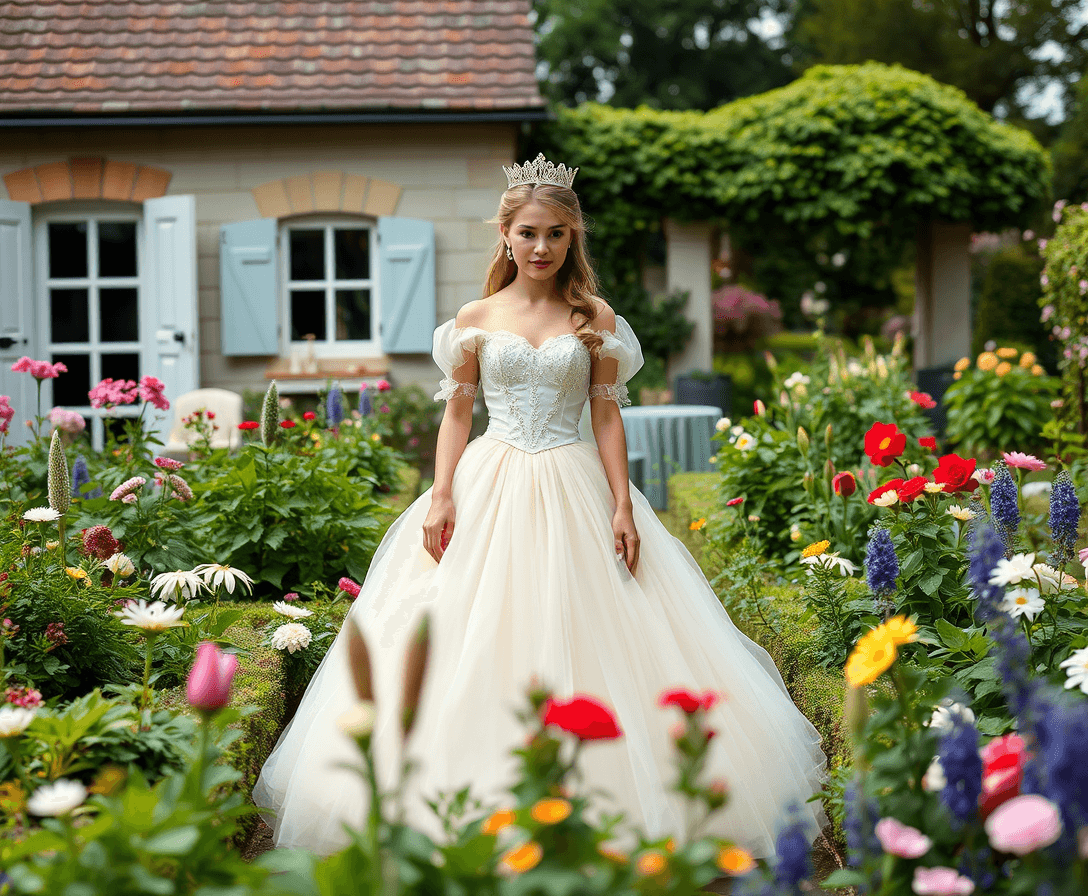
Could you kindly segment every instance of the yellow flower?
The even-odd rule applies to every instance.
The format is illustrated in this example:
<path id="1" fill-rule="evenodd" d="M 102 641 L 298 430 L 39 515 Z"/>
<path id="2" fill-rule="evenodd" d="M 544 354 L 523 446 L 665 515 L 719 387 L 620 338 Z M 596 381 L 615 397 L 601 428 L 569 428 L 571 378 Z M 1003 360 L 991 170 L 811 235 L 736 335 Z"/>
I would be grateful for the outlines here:
<path id="1" fill-rule="evenodd" d="M 117 792 L 126 781 L 126 773 L 119 766 L 108 765 L 102 768 L 95 777 L 94 781 L 88 789 L 90 793 L 102 794 L 109 796 Z"/>
<path id="2" fill-rule="evenodd" d="M 21 784 L 13 780 L 0 784 L 0 813 L 11 816 L 21 813 L 25 807 L 26 801 L 26 795 Z"/>
<path id="3" fill-rule="evenodd" d="M 1045 370 L 1040 364 L 1034 364 L 1031 369 L 1031 373 L 1036 376 L 1041 376 L 1045 374 Z"/>
<path id="4" fill-rule="evenodd" d="M 823 555 L 830 546 L 829 540 L 825 540 L 811 544 L 804 549 L 801 557 L 806 559 L 811 557 Z"/>
<path id="5" fill-rule="evenodd" d="M 482 828 L 482 833 L 487 834 L 495 834 L 515 822 L 515 814 L 512 810 L 506 809 L 502 809 L 493 813 L 485 822 Z"/>
<path id="6" fill-rule="evenodd" d="M 996 350 L 995 354 L 1000 358 L 1005 359 L 1009 359 L 1017 357 L 1018 353 L 1017 349 L 1010 347 L 1001 347 Z"/>
<path id="7" fill-rule="evenodd" d="M 540 863 L 543 855 L 543 850 L 540 844 L 533 841 L 529 841 L 524 844 L 509 850 L 501 857 L 500 864 L 506 869 L 515 873 L 522 873 L 531 869 Z"/>
<path id="8" fill-rule="evenodd" d="M 704 527 L 706 523 L 706 518 L 699 518 L 689 524 L 689 530 L 696 530 L 700 529 Z"/>
<path id="9" fill-rule="evenodd" d="M 997 355 L 992 352 L 983 352 L 977 357 L 976 364 L 979 369 L 985 371 L 991 371 L 996 367 L 999 362 Z"/>
<path id="10" fill-rule="evenodd" d="M 83 569 L 72 567 L 66 567 L 66 574 L 74 580 L 78 581 L 87 579 L 87 572 Z"/>
<path id="11" fill-rule="evenodd" d="M 897 647 L 917 640 L 917 627 L 911 619 L 901 615 L 896 615 L 882 625 Z"/>
<path id="12" fill-rule="evenodd" d="M 1037 360 L 1036 355 L 1032 352 L 1029 351 L 1022 354 L 1019 360 L 1019 366 L 1026 369 L 1030 369 L 1034 364 L 1035 366 Z"/>
<path id="13" fill-rule="evenodd" d="M 565 799 L 545 798 L 535 803 L 530 810 L 531 817 L 536 821 L 542 824 L 556 824 L 568 818 L 572 811 L 572 804 Z"/>
<path id="14" fill-rule="evenodd" d="M 46 546 L 46 550 L 53 550 L 59 547 L 59 541 L 51 540 L 52 541 L 47 541 Z"/>
<path id="15" fill-rule="evenodd" d="M 651 850 L 641 854 L 636 863 L 636 869 L 641 876 L 651 876 L 656 875 L 664 871 L 667 865 L 667 858 L 665 854 L 658 850 Z"/>
<path id="16" fill-rule="evenodd" d="M 379 433 L 373 433 L 371 436 L 371 440 L 375 442 L 380 442 L 381 438 Z"/>
<path id="17" fill-rule="evenodd" d="M 895 642 L 883 625 L 862 636 L 858 641 L 845 666 L 845 675 L 851 686 L 856 687 L 872 683 L 891 666 L 897 655 Z"/>
<path id="18" fill-rule="evenodd" d="M 964 357 L 959 359 L 954 366 L 954 371 L 961 372 L 967 370 L 971 365 L 970 358 Z"/>
<path id="19" fill-rule="evenodd" d="M 712 464 L 716 463 L 717 461 L 717 455 L 715 454 L 708 458 L 708 462 Z"/>
<path id="20" fill-rule="evenodd" d="M 755 861 L 749 852 L 739 847 L 721 847 L 718 853 L 716 863 L 719 869 L 731 876 L 742 876 L 757 867 Z"/>
<path id="21" fill-rule="evenodd" d="M 1006 361 L 1002 361 L 995 369 L 996 376 L 1003 377 L 1011 371 L 1012 365 Z"/>
<path id="22" fill-rule="evenodd" d="M 664 845 L 665 850 L 669 853 L 674 853 L 676 848 L 675 840 L 670 836 L 666 841 Z"/>

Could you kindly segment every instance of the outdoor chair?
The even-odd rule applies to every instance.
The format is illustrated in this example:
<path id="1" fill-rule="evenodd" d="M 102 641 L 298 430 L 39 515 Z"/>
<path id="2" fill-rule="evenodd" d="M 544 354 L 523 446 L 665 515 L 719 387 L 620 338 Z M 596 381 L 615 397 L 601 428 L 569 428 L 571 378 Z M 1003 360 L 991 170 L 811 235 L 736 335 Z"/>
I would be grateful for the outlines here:
<path id="1" fill-rule="evenodd" d="M 211 435 L 211 447 L 216 448 L 229 448 L 232 452 L 241 446 L 241 433 L 238 426 L 242 421 L 242 397 L 237 393 L 217 388 L 202 388 L 185 393 L 178 397 L 173 404 L 174 414 L 171 430 L 162 453 L 167 456 L 187 458 L 196 435 L 193 431 L 185 429 L 182 420 L 197 410 L 203 409 L 215 414 L 213 422 L 219 428 Z"/>

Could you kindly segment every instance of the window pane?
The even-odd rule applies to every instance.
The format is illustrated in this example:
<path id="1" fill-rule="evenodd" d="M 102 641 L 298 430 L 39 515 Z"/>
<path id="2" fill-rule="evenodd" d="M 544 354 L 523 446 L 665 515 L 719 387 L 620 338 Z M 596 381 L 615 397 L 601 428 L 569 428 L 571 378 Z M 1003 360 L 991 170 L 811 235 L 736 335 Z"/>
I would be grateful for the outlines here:
<path id="1" fill-rule="evenodd" d="M 290 233 L 290 279 L 294 281 L 303 280 L 325 280 L 324 245 L 324 230 L 302 229 L 292 229 Z"/>
<path id="2" fill-rule="evenodd" d="M 102 288 L 99 292 L 100 320 L 100 340 L 104 342 L 131 341 L 138 341 L 138 319 L 137 288 Z"/>
<path id="3" fill-rule="evenodd" d="M 291 291 L 291 341 L 303 341 L 308 334 L 313 334 L 320 342 L 326 339 L 325 293 L 321 290 Z"/>
<path id="4" fill-rule="evenodd" d="M 101 374 L 103 379 L 108 378 L 138 381 L 140 377 L 139 360 L 139 353 L 104 353 L 100 355 Z"/>
<path id="5" fill-rule="evenodd" d="M 136 222 L 99 221 L 98 226 L 99 276 L 137 276 Z"/>
<path id="6" fill-rule="evenodd" d="M 87 259 L 87 222 L 75 222 L 73 223 L 52 223 L 48 224 L 49 260 L 49 276 L 54 278 L 71 277 L 84 277 L 88 276 Z"/>
<path id="7" fill-rule="evenodd" d="M 336 229 L 334 242 L 336 279 L 370 279 L 369 239 L 369 231 L 365 229 Z"/>
<path id="8" fill-rule="evenodd" d="M 89 338 L 88 290 L 84 288 L 72 289 L 55 289 L 50 289 L 51 340 L 56 343 L 71 342 L 87 342 Z"/>
<path id="9" fill-rule="evenodd" d="M 91 387 L 90 378 L 90 359 L 88 354 L 62 353 L 52 355 L 52 363 L 63 362 L 68 370 L 51 381 L 53 388 L 53 403 L 57 406 L 68 407 L 89 406 L 88 393 Z"/>
<path id="10" fill-rule="evenodd" d="M 370 289 L 336 290 L 336 340 L 362 340 L 371 338 Z"/>

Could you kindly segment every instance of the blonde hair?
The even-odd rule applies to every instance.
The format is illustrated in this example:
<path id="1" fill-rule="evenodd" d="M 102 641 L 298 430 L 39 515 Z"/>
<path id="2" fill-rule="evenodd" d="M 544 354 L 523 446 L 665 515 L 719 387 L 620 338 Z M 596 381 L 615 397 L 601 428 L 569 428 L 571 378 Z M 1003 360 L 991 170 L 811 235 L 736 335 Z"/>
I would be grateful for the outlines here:
<path id="1" fill-rule="evenodd" d="M 598 280 L 586 247 L 586 225 L 577 195 L 569 188 L 548 184 L 525 184 L 509 188 L 502 195 L 497 213 L 488 223 L 497 223 L 509 228 L 519 210 L 531 201 L 536 201 L 555 214 L 563 225 L 570 227 L 572 236 L 564 263 L 556 275 L 556 287 L 560 296 L 571 308 L 571 323 L 575 314 L 581 314 L 586 320 L 574 331 L 591 352 L 603 345 L 603 338 L 590 328 L 597 314 L 594 299 L 599 289 Z M 506 242 L 500 237 L 495 247 L 485 280 L 484 297 L 492 295 L 512 283 L 517 275 L 517 264 L 506 256 Z"/>

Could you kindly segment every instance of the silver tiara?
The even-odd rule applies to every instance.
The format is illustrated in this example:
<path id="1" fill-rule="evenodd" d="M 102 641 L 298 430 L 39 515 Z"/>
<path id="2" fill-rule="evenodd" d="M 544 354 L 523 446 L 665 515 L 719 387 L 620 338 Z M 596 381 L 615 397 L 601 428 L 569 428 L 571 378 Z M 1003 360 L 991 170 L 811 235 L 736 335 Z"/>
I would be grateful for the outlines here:
<path id="1" fill-rule="evenodd" d="M 551 162 L 546 160 L 544 154 L 540 152 L 534 161 L 526 161 L 524 165 L 502 166 L 508 178 L 508 189 L 522 184 L 551 184 L 572 189 L 573 180 L 579 169 L 569 169 L 562 163 L 557 167 Z"/>

